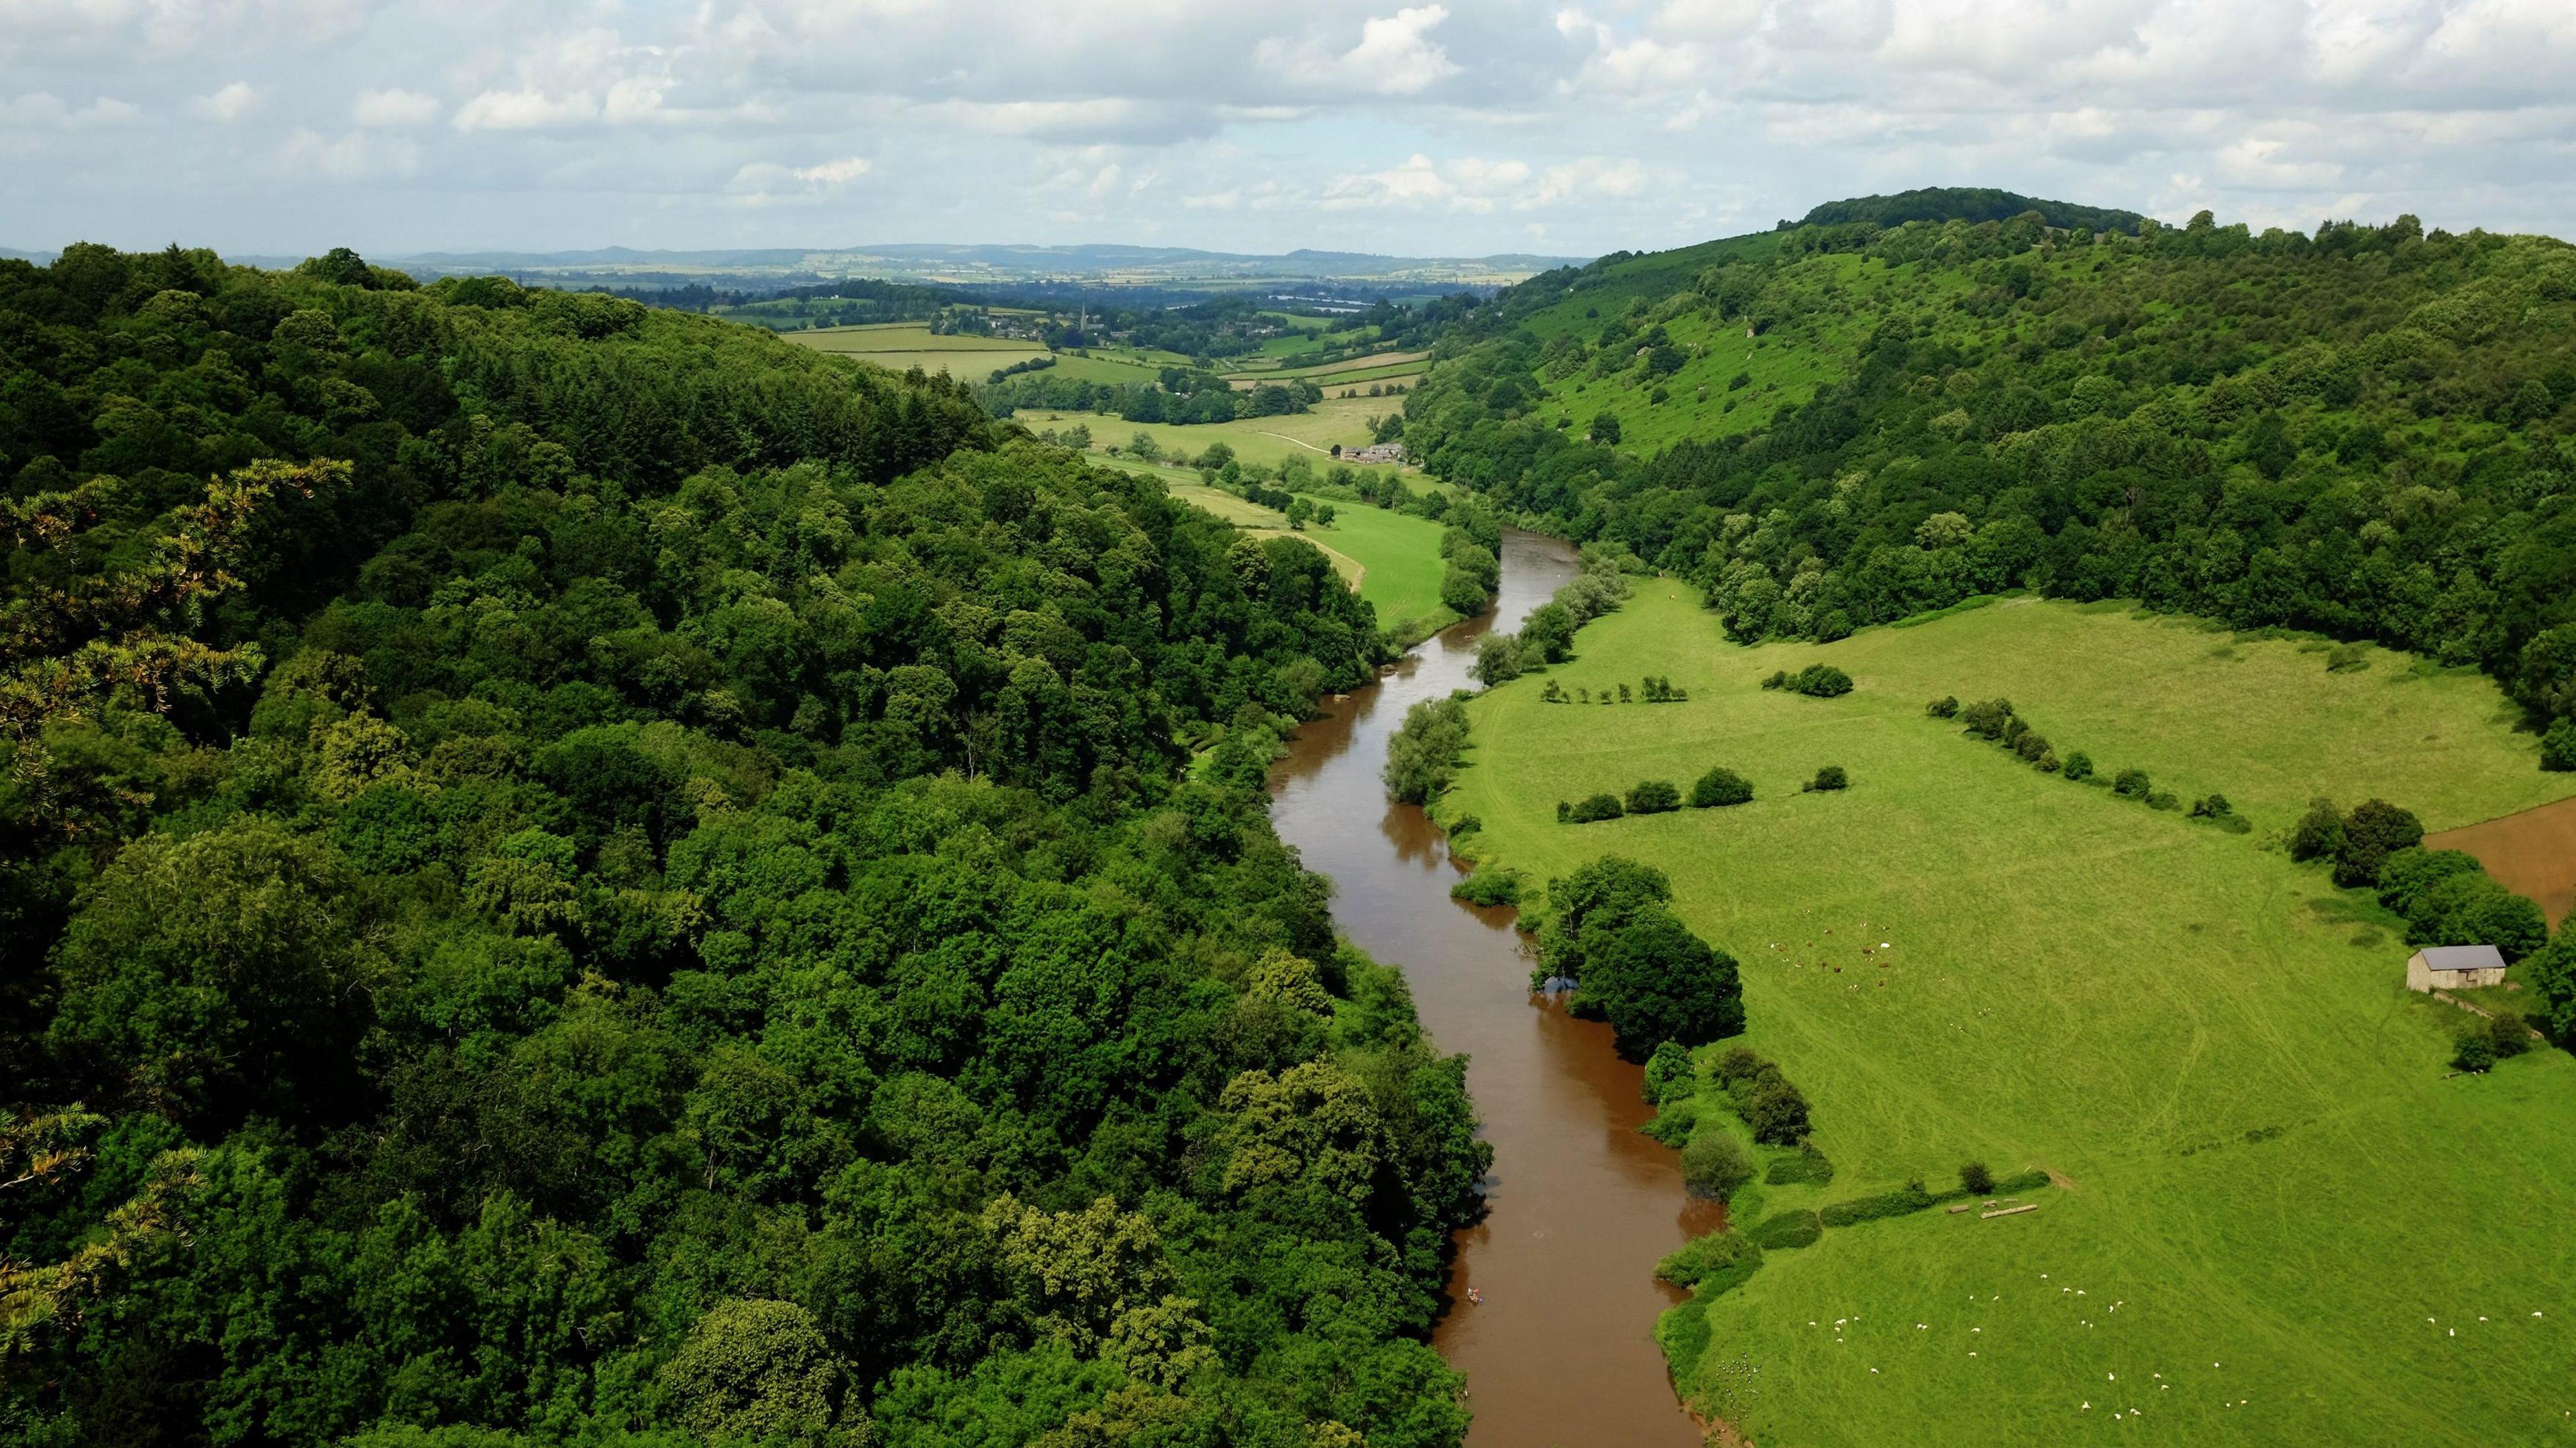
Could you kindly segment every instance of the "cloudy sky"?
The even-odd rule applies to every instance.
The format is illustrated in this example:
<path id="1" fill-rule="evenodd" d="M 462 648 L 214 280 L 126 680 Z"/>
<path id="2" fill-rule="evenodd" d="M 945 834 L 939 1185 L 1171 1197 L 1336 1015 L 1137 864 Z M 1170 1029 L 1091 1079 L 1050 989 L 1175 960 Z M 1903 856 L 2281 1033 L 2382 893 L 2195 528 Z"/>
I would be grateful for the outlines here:
<path id="1" fill-rule="evenodd" d="M 2203 206 L 2259 226 L 2416 211 L 2430 225 L 2576 233 L 2576 0 L 1666 0 L 1299 0 L 711 0 L 669 4 L 392 0 L 0 0 L 0 246 L 48 250 L 75 239 L 300 254 L 343 243 L 373 253 L 492 248 L 823 246 L 902 241 L 1128 241 L 1269 252 L 1304 246 L 1435 255 L 1657 248 L 1762 227 L 1824 199 L 1931 184 L 1988 185 L 2183 218 Z"/>

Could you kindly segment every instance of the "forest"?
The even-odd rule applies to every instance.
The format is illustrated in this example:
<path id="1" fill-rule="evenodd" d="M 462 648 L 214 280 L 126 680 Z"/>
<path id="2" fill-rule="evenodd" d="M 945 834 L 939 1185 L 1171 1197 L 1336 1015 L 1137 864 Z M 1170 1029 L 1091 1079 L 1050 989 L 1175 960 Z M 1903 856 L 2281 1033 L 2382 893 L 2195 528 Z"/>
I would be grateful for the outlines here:
<path id="1" fill-rule="evenodd" d="M 1854 217 L 1647 258 L 1622 254 L 1513 287 L 1451 328 L 1404 409 L 1406 446 L 1434 475 L 1476 487 L 1519 518 L 1578 541 L 1611 539 L 1701 588 L 1735 639 L 1834 639 L 1866 626 L 2013 589 L 2087 601 L 2121 596 L 2250 628 L 2283 627 L 2384 644 L 2492 674 L 2548 736 L 2552 764 L 2576 766 L 2576 249 L 2552 239 L 2330 221 L 2309 234 L 2216 223 L 2096 231 L 2029 211 L 2006 220 L 1871 220 L 1878 209 L 1851 202 Z M 1576 417 L 1558 396 L 1580 386 L 1622 402 L 1632 438 L 1621 448 L 1622 416 Z M 1664 446 L 1637 445 L 1639 418 L 1673 434 Z"/>
<path id="2" fill-rule="evenodd" d="M 1334 940 L 1324 888 L 1271 833 L 1263 784 L 1281 730 L 1389 657 L 1373 613 L 1300 538 L 1256 539 L 989 418 L 945 378 L 890 374 L 705 317 L 482 278 L 418 287 L 343 250 L 283 272 L 80 245 L 46 266 L 0 261 L 0 471 L 10 532 L 0 719 L 0 1443 L 35 1445 L 1080 1444 L 1455 1445 L 1466 1426 L 1457 1377 L 1427 1345 L 1451 1231 L 1474 1216 L 1484 1165 L 1462 1066 L 1424 1041 L 1401 977 Z"/>

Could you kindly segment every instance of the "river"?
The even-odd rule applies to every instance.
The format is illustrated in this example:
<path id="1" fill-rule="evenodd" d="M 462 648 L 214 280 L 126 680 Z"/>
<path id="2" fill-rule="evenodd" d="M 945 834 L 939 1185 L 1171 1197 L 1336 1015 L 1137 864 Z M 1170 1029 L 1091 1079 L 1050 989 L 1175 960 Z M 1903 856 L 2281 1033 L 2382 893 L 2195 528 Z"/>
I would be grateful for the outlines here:
<path id="1" fill-rule="evenodd" d="M 1422 1020 L 1441 1049 L 1470 1055 L 1468 1085 L 1495 1153 L 1485 1221 L 1459 1234 L 1449 1309 L 1433 1343 L 1466 1378 L 1475 1418 L 1469 1448 L 1553 1448 L 1597 1444 L 1698 1448 L 1702 1436 L 1678 1406 L 1651 1327 L 1678 1295 L 1651 1278 L 1660 1256 L 1722 1223 L 1721 1208 L 1686 1196 L 1675 1155 L 1635 1130 L 1652 1115 L 1640 1099 L 1641 1069 L 1617 1058 L 1607 1026 L 1575 1019 L 1526 988 L 1532 960 L 1512 926 L 1513 910 L 1469 908 L 1447 896 L 1460 873 L 1439 830 L 1418 807 L 1388 804 L 1379 776 L 1388 740 L 1411 704 L 1467 687 L 1476 641 L 1490 628 L 1511 629 L 1575 574 L 1574 551 L 1559 541 L 1513 530 L 1503 538 L 1500 597 L 1493 613 L 1436 635 L 1371 686 L 1332 702 L 1297 734 L 1272 778 L 1276 830 L 1335 885 L 1333 913 L 1343 935 L 1407 976 Z"/>

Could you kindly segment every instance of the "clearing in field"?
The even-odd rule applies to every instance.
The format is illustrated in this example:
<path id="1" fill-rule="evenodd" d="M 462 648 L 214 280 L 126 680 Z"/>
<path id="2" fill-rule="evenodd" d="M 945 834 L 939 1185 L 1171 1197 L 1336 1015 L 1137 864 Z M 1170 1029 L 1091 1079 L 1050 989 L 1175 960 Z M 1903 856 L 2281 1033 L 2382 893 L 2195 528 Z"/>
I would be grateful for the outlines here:
<path id="1" fill-rule="evenodd" d="M 2480 1076 L 2447 1075 L 2454 1011 L 2401 989 L 2407 946 L 2376 905 L 2277 849 L 2278 832 L 2310 795 L 2391 798 L 2439 829 L 2546 802 L 2568 782 L 2539 772 L 2492 682 L 2374 651 L 2367 669 L 2336 672 L 2294 640 L 2242 639 L 2181 622 L 2023 599 L 1825 645 L 1733 646 L 1681 584 L 1648 580 L 1628 607 L 1582 632 L 1577 659 L 1478 698 L 1471 765 L 1437 812 L 1482 817 L 1475 853 L 1541 881 L 1608 852 L 1665 869 L 1685 920 L 1741 960 L 1752 1047 L 1779 1064 L 1813 1104 L 1814 1142 L 1840 1170 L 1829 1185 L 1749 1186 L 1732 1203 L 1737 1223 L 1922 1181 L 1942 1189 L 1966 1161 L 2055 1172 L 2029 1214 L 1923 1213 L 1829 1229 L 1810 1247 L 1772 1250 L 1745 1285 L 1666 1317 L 1681 1389 L 1758 1441 L 1887 1444 L 2112 1441 L 2384 1444 L 2576 1441 L 2567 1377 L 2576 1274 L 2565 1226 L 2576 1200 L 2576 1061 L 2537 1051 Z M 2062 753 L 2084 749 L 2106 771 L 2135 766 L 2180 796 L 2222 791 L 2255 826 L 2238 834 L 2039 772 L 1923 710 L 1942 694 L 2007 697 Z M 1752 778 L 1753 802 L 1568 827 L 1555 804 L 1654 778 L 1689 784 L 1717 764 Z M 1821 658 L 1850 671 L 1857 689 L 1835 700 L 1760 690 L 1761 677 Z M 1688 692 L 1682 704 L 1548 704 L 1543 689 L 1635 690 L 1651 674 Z M 1848 770 L 1848 790 L 1803 794 L 1798 785 L 1828 763 Z"/>

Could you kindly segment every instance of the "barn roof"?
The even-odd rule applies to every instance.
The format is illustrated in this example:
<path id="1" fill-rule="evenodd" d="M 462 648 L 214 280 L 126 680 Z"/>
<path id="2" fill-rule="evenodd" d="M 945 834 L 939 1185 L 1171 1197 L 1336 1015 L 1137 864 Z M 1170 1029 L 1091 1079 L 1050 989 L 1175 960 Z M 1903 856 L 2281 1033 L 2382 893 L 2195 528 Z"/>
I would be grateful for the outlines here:
<path id="1" fill-rule="evenodd" d="M 2431 971 L 2454 971 L 2504 968 L 2505 964 L 2497 948 L 2491 945 L 2427 946 L 2420 953 Z"/>

